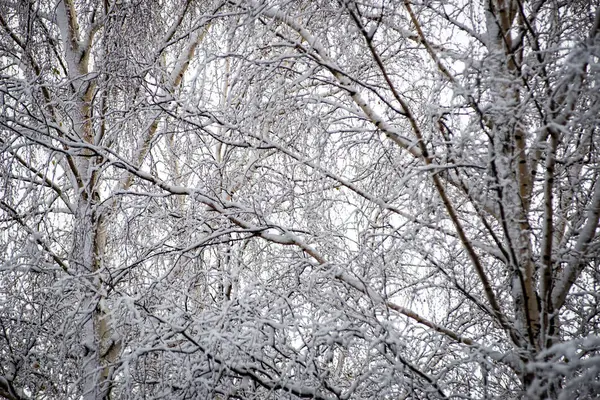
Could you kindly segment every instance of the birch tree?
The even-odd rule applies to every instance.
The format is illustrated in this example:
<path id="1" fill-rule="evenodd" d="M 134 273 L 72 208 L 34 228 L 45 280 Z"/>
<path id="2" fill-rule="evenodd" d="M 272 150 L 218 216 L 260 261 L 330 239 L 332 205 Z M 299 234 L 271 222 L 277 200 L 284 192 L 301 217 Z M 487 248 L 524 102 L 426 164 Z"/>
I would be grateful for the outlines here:
<path id="1" fill-rule="evenodd" d="M 599 393 L 598 314 L 600 186 L 598 182 L 600 11 L 597 2 L 486 0 L 480 2 L 440 1 L 92 1 L 0 1 L 1 119 L 2 170 L 0 296 L 0 395 L 8 399 L 51 398 L 309 398 L 320 399 L 453 398 L 592 398 Z"/>

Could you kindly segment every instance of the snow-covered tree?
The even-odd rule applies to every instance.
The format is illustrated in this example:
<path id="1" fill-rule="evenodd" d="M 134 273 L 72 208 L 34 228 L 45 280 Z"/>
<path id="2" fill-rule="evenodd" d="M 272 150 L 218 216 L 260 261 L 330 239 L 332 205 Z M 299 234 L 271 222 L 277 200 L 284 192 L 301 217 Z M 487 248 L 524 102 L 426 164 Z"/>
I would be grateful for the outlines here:
<path id="1" fill-rule="evenodd" d="M 600 5 L 597 1 L 507 0 L 457 1 L 44 0 L 0 1 L 0 396 L 9 399 L 209 398 L 420 399 L 593 398 L 600 393 L 600 244 L 598 226 L 600 215 Z"/>

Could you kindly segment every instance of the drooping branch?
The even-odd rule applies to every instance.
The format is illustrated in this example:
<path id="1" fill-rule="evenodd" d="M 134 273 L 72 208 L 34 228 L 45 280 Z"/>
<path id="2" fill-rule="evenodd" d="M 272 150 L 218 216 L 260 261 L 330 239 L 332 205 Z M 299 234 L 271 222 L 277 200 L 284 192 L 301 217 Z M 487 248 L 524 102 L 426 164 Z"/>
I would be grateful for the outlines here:
<path id="1" fill-rule="evenodd" d="M 466 233 L 455 209 L 438 174 L 432 173 L 431 177 L 448 215 L 453 223 L 458 236 L 462 244 L 466 250 L 483 287 L 484 292 L 496 319 L 500 325 L 509 335 L 515 344 L 520 345 L 523 340 L 511 324 L 497 301 L 496 295 L 479 257 Z M 357 15 L 350 8 L 348 11 L 357 25 L 359 26 L 371 53 L 383 76 L 385 81 L 394 97 L 401 106 L 405 116 L 408 120 L 417 139 L 417 143 L 420 150 L 420 157 L 427 166 L 434 165 L 433 159 L 429 154 L 422 131 L 411 109 L 406 101 L 400 95 L 391 79 L 383 62 L 378 52 L 373 43 L 373 39 L 363 27 Z"/>
<path id="2" fill-rule="evenodd" d="M 3 200 L 0 200 L 0 208 L 6 212 L 12 220 L 16 221 L 27 233 L 37 245 L 41 246 L 43 249 L 63 271 L 70 274 L 69 266 L 65 262 L 62 258 L 57 255 L 53 252 L 40 234 L 29 227 L 20 214 L 12 207 Z"/>
<path id="3" fill-rule="evenodd" d="M 33 166 L 20 156 L 10 147 L 6 149 L 17 161 L 20 164 L 39 178 L 43 180 L 43 182 L 57 194 L 72 214 L 75 211 L 71 202 L 64 190 L 56 183 L 50 179 L 41 171 L 37 168 Z M 5 145 L 5 141 L 0 138 L 0 145 Z"/>
<path id="4" fill-rule="evenodd" d="M 112 164 L 143 180 L 148 182 L 171 194 L 189 196 L 205 205 L 211 210 L 227 218 L 234 224 L 255 235 L 269 242 L 280 245 L 297 247 L 313 259 L 320 265 L 329 268 L 335 268 L 334 276 L 339 280 L 369 297 L 373 301 L 411 319 L 416 322 L 448 337 L 456 342 L 465 344 L 476 349 L 498 361 L 504 362 L 517 372 L 523 368 L 515 358 L 487 350 L 473 339 L 466 337 L 433 322 L 406 308 L 387 300 L 374 290 L 367 283 L 353 277 L 342 268 L 333 266 L 327 258 L 290 230 L 273 223 L 267 223 L 267 227 L 279 230 L 282 234 L 275 234 L 236 216 L 248 212 L 241 204 L 220 199 L 214 199 L 199 190 L 181 186 L 172 185 L 121 160 L 114 160 Z"/>
<path id="5" fill-rule="evenodd" d="M 549 317 L 553 314 L 554 310 L 552 299 L 553 269 L 554 263 L 552 259 L 553 252 L 554 232 L 554 202 L 556 153 L 558 144 L 558 136 L 555 132 L 550 139 L 550 145 L 546 157 L 546 166 L 544 186 L 544 216 L 542 234 L 542 272 L 540 282 L 541 309 L 542 317 L 541 321 L 542 325 L 541 334 L 544 336 L 552 335 Z"/>

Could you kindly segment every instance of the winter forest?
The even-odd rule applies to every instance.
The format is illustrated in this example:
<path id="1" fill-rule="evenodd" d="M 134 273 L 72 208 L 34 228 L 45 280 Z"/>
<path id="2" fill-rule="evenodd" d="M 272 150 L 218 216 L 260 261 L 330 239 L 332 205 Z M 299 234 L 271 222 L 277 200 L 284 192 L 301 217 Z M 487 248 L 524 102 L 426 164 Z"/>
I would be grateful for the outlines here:
<path id="1" fill-rule="evenodd" d="M 107 400 L 112 399 L 594 399 L 600 394 L 600 0 L 0 0 L 0 398 L 10 400 L 57 399 Z"/>

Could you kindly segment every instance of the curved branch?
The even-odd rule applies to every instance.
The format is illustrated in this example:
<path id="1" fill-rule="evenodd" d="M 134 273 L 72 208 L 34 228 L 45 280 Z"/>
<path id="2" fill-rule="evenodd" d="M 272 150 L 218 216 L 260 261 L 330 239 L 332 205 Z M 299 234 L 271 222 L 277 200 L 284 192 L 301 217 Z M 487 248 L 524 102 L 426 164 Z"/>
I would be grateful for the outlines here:
<path id="1" fill-rule="evenodd" d="M 432 173 L 431 177 L 448 215 L 452 221 L 458 236 L 463 246 L 467 252 L 481 283 L 487 299 L 493 311 L 497 321 L 509 335 L 515 344 L 522 345 L 522 339 L 517 331 L 502 310 L 498 302 L 490 281 L 481 262 L 458 217 L 456 210 L 451 201 L 444 187 L 438 174 Z M 373 43 L 373 39 L 368 33 L 358 17 L 352 10 L 348 9 L 350 14 L 362 33 L 366 41 L 370 51 L 394 97 L 402 107 L 406 118 L 407 118 L 416 137 L 421 157 L 426 166 L 434 165 L 432 157 L 429 154 L 421 129 L 408 104 L 400 95 L 390 77 L 379 54 L 375 48 Z"/>

